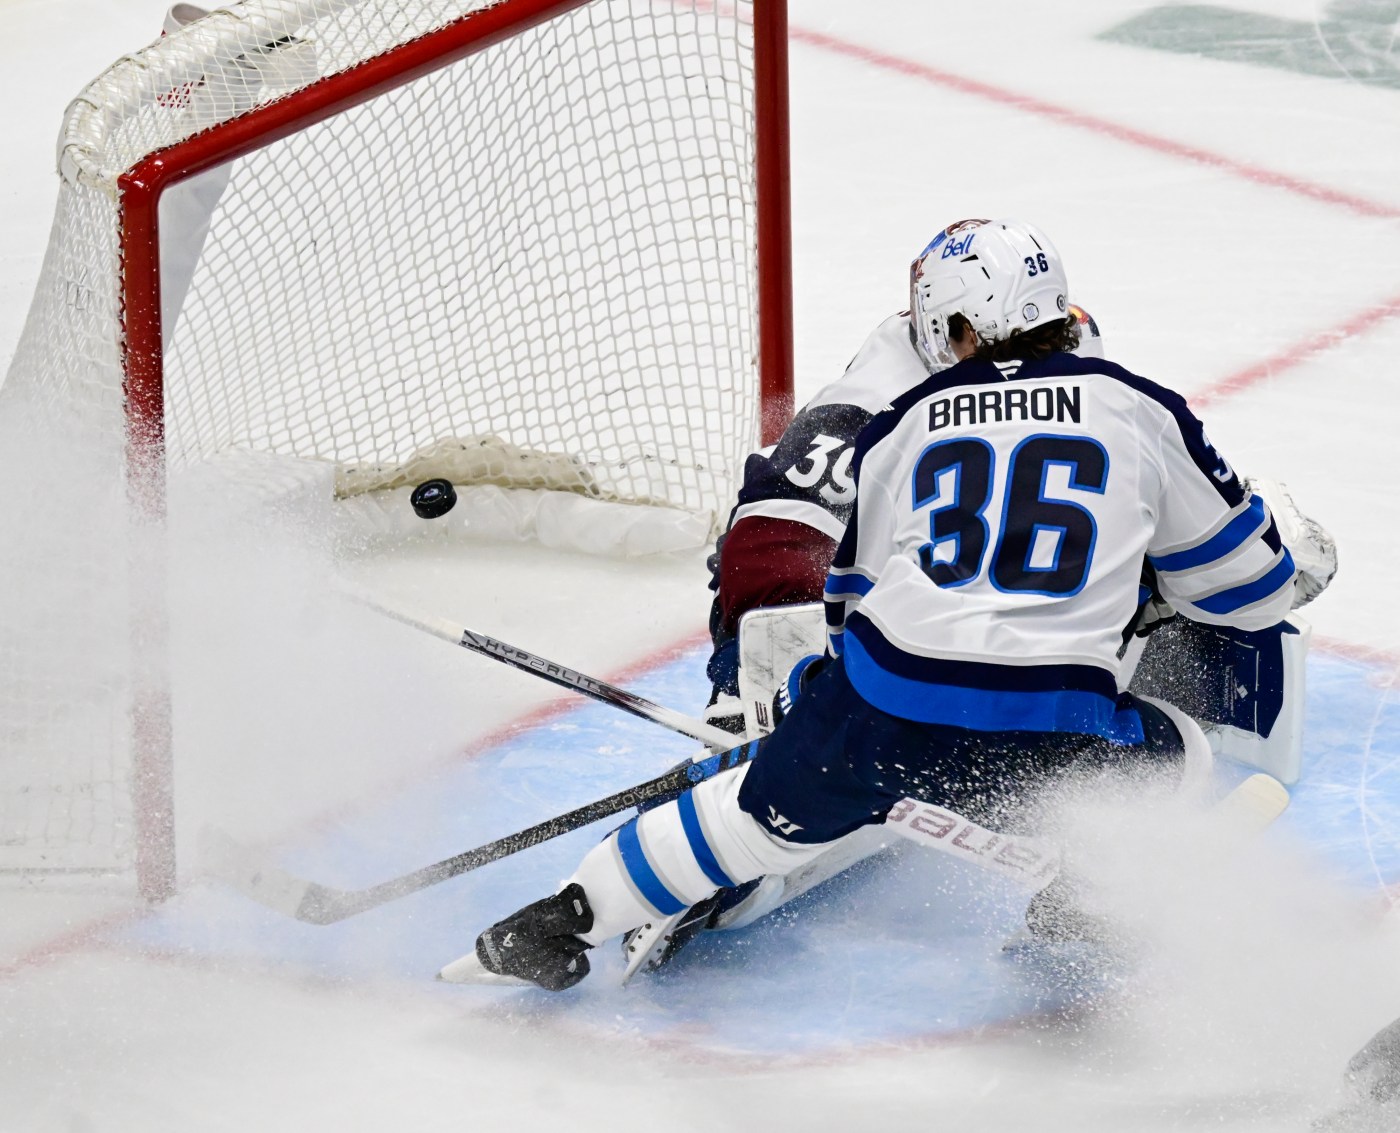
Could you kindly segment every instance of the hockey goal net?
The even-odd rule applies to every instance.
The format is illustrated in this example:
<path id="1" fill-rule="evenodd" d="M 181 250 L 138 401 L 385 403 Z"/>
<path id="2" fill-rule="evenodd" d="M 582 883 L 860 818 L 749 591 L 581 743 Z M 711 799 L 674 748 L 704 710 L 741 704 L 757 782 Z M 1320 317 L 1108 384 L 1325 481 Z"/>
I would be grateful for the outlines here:
<path id="1" fill-rule="evenodd" d="M 197 19 L 109 69 L 70 105 L 59 142 L 60 198 L 37 296 L 0 396 L 0 457 L 12 486 L 0 503 L 0 601 L 6 629 L 0 644 L 0 868 L 134 870 L 145 894 L 160 897 L 174 885 L 170 734 L 160 530 L 169 488 L 184 470 L 222 463 L 253 480 L 312 472 L 329 497 L 399 491 L 434 474 L 509 491 L 551 492 L 676 516 L 700 539 L 722 521 L 744 453 L 781 426 L 790 408 L 786 206 L 785 12 L 779 0 L 551 0 L 250 0 Z"/>

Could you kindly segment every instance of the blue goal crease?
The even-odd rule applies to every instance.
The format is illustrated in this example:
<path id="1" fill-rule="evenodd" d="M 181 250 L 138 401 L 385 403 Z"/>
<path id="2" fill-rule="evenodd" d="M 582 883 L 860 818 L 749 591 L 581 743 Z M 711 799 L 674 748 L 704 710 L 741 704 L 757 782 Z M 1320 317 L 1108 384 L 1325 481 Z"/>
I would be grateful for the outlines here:
<path id="1" fill-rule="evenodd" d="M 1053 1015 L 1108 991 L 1116 978 L 1091 964 L 1037 964 L 1002 952 L 1000 943 L 1019 926 L 1024 899 L 988 876 L 941 856 L 894 850 L 850 871 L 745 930 L 702 934 L 671 967 L 620 989 L 621 949 L 610 943 L 592 953 L 595 976 L 548 1007 L 607 1034 L 617 1030 L 716 1052 L 788 1057 L 856 1050 Z M 359 886 L 453 854 L 662 772 L 693 753 L 694 742 L 604 706 L 580 702 L 563 729 L 546 725 L 513 736 L 442 778 L 410 788 L 294 849 L 283 864 L 329 884 Z M 270 912 L 216 882 L 199 886 L 112 935 L 113 944 L 303 970 L 335 979 L 403 978 L 428 988 L 436 970 L 469 950 L 482 927 L 557 888 L 588 849 L 630 817 L 624 813 L 336 925 L 314 927 Z M 1400 880 L 1400 709 L 1366 663 L 1315 654 L 1310 658 L 1305 770 L 1280 825 L 1317 847 L 1331 867 L 1361 887 L 1378 888 Z M 682 710 L 701 705 L 709 691 L 700 647 L 636 680 L 636 692 Z M 442 989 L 489 1009 L 505 994 L 515 1010 L 543 1011 L 547 993 L 480 988 Z"/>

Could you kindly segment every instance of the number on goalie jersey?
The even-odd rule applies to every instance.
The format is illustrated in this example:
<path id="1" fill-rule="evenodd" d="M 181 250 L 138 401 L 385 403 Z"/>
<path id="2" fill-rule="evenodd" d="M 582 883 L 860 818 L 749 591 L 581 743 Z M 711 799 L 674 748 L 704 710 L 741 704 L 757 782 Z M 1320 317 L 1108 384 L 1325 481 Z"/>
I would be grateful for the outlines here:
<path id="1" fill-rule="evenodd" d="M 920 352 L 908 311 L 887 317 L 866 340 L 840 379 L 823 389 L 798 413 L 775 446 L 749 456 L 739 497 L 711 561 L 712 587 L 716 592 L 710 624 L 715 649 L 708 670 L 714 686 L 709 717 L 713 722 L 740 725 L 733 699 L 738 696 L 737 626 L 742 615 L 755 608 L 820 601 L 830 561 L 854 508 L 856 493 L 851 464 L 855 439 L 878 411 L 943 367 Z M 1102 343 L 1096 322 L 1081 307 L 1069 307 L 1081 335 L 1077 354 L 1102 358 Z"/>

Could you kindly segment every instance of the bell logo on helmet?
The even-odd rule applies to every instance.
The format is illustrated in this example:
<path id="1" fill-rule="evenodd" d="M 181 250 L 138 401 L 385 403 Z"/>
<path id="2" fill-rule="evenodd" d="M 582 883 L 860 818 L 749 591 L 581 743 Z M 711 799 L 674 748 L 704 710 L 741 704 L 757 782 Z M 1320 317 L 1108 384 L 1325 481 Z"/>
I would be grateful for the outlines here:
<path id="1" fill-rule="evenodd" d="M 956 256 L 962 256 L 968 253 L 975 237 L 976 233 L 972 232 L 961 240 L 949 240 L 944 247 L 940 258 L 945 259 Z"/>

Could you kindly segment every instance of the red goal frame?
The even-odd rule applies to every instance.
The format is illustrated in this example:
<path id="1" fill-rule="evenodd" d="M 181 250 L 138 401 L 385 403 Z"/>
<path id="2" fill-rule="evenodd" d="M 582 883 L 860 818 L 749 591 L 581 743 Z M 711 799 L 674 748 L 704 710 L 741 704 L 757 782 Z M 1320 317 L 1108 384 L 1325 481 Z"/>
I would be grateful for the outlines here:
<path id="1" fill-rule="evenodd" d="M 579 7 L 592 0 L 504 0 L 289 95 L 253 109 L 144 158 L 118 177 L 121 351 L 127 420 L 126 450 L 130 494 L 138 513 L 157 528 L 165 511 L 165 420 L 158 217 L 159 200 L 167 189 L 214 166 L 231 161 Z M 793 413 L 793 370 L 787 36 L 786 0 L 754 0 L 756 199 L 761 444 L 777 441 Z M 135 699 L 133 725 L 135 754 L 133 810 L 137 827 L 136 867 L 138 892 L 154 901 L 174 893 L 176 876 L 170 703 L 162 681 L 154 680 Z M 164 609 L 147 607 L 137 621 L 139 653 L 163 652 Z M 158 565 L 148 563 L 146 580 L 150 602 L 162 603 Z"/>

